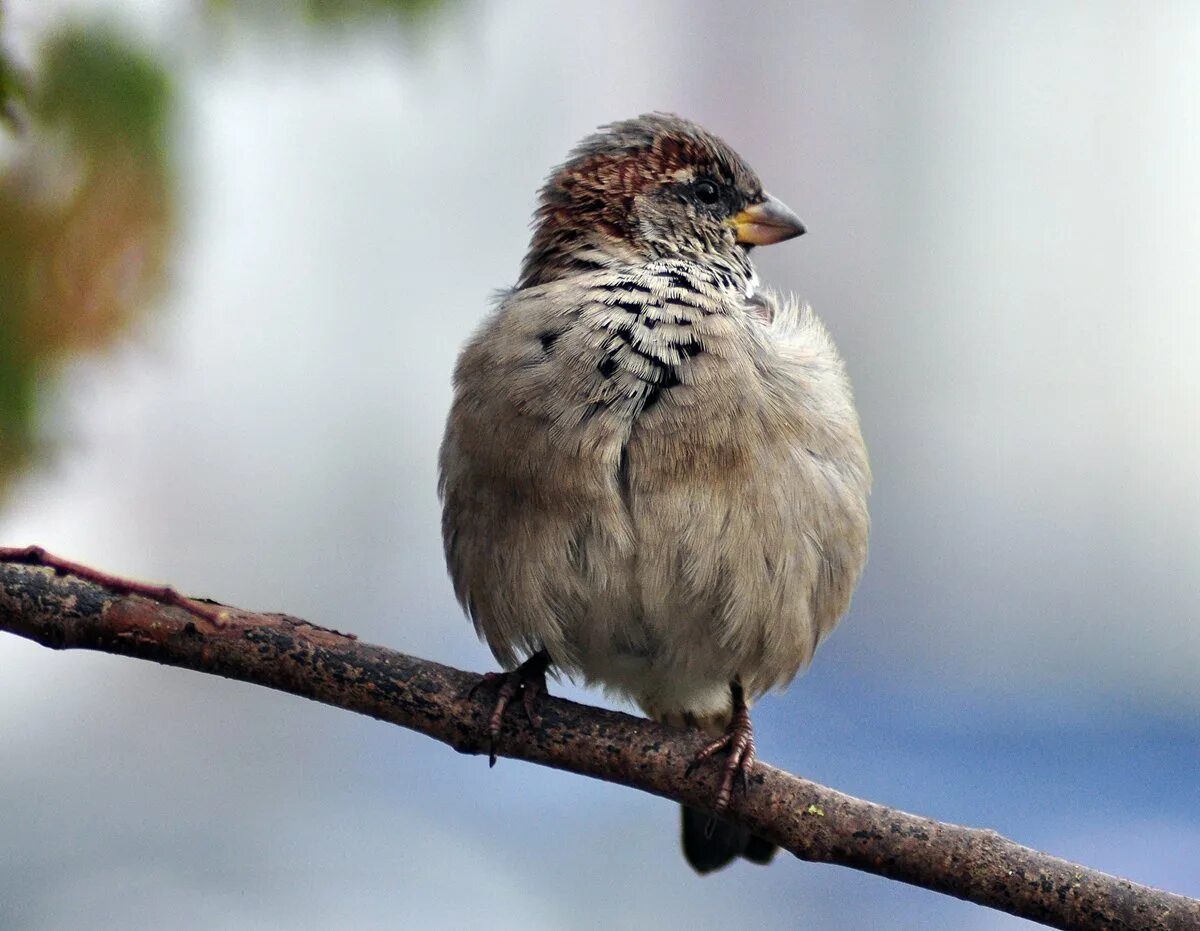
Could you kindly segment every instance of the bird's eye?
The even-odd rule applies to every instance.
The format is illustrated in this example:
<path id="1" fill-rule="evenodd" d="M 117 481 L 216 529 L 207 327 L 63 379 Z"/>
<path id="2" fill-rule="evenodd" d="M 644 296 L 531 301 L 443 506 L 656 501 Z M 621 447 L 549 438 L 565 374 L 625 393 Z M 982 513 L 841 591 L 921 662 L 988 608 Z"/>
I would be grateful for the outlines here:
<path id="1" fill-rule="evenodd" d="M 706 205 L 714 205 L 720 200 L 720 190 L 717 184 L 713 180 L 706 178 L 702 178 L 696 182 L 693 188 L 695 196 L 700 202 Z"/>

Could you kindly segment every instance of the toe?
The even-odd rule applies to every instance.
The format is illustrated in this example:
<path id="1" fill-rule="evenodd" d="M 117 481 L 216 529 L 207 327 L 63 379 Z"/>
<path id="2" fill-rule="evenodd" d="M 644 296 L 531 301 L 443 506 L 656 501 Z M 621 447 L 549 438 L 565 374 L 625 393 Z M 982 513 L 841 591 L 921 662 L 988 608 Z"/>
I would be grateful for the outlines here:
<path id="1" fill-rule="evenodd" d="M 523 696 L 523 704 L 527 719 L 534 728 L 539 728 L 542 722 L 541 715 L 538 713 L 536 705 L 540 690 L 531 684 L 524 689 Z"/>

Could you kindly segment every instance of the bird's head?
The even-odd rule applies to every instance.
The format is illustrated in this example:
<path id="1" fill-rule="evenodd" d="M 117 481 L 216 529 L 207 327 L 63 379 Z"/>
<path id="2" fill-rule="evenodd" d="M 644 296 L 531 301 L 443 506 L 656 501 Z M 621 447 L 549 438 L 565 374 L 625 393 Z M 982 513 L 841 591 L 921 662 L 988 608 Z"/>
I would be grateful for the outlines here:
<path id="1" fill-rule="evenodd" d="M 765 192 L 755 172 L 725 142 L 693 123 L 673 115 L 656 113 L 609 125 L 580 143 L 542 188 L 531 245 L 522 269 L 520 286 L 539 284 L 615 261 L 647 261 L 666 257 L 749 268 L 746 253 L 753 246 L 777 243 L 801 234 L 806 230 L 797 216 L 778 200 Z"/>

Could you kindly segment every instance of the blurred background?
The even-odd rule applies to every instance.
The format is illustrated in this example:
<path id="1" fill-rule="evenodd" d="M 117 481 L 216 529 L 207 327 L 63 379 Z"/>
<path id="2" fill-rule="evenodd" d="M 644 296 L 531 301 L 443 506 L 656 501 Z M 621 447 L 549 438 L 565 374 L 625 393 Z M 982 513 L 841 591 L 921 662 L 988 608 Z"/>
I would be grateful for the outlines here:
<path id="1" fill-rule="evenodd" d="M 850 793 L 936 818 L 997 829 L 1025 844 L 1180 893 L 1200 896 L 1200 260 L 1200 7 L 1190 2 L 803 3 L 300 0 L 272 3 L 147 0 L 9 0 L 0 14 L 0 538 L 246 607 L 290 612 L 406 651 L 479 671 L 494 665 L 453 601 L 440 550 L 434 468 L 456 351 L 519 266 L 537 186 L 573 144 L 599 124 L 654 109 L 679 111 L 727 138 L 810 227 L 804 239 L 757 253 L 762 280 L 811 299 L 846 354 L 875 468 L 872 556 L 851 612 L 804 677 L 755 712 L 762 758 Z M 494 770 L 410 732 L 254 687 L 105 655 L 58 653 L 0 634 L 0 928 L 658 927 L 1014 928 L 1020 920 L 853 871 L 781 858 L 768 870 L 741 864 L 701 882 L 680 858 L 675 806 L 641 794 L 507 760 Z"/>

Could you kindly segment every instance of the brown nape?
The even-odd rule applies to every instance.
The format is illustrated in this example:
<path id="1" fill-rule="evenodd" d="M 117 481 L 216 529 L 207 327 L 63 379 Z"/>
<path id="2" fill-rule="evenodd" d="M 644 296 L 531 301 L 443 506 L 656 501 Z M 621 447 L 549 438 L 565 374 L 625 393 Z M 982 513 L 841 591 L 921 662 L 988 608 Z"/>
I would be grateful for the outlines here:
<path id="1" fill-rule="evenodd" d="M 591 239 L 636 244 L 637 237 L 633 207 L 636 196 L 657 183 L 657 175 L 648 171 L 645 151 L 636 150 L 612 154 L 596 154 L 582 161 L 569 163 L 552 176 L 542 191 L 541 203 L 535 217 L 535 228 L 518 287 L 540 284 L 560 276 L 566 272 L 581 270 L 577 252 Z"/>

